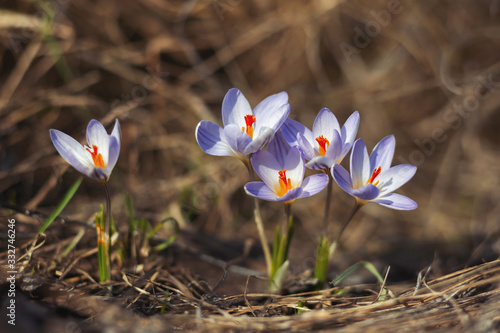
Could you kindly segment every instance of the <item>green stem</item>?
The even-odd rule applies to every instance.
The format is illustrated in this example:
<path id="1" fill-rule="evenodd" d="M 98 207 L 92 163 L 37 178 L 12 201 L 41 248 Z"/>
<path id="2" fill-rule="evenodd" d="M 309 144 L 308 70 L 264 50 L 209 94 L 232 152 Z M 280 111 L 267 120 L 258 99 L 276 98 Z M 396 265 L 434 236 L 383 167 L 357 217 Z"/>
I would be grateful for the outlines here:
<path id="1" fill-rule="evenodd" d="M 326 170 L 322 171 L 327 174 L 329 178 L 329 181 L 327 187 L 327 193 L 325 207 L 323 225 L 323 231 L 324 236 L 328 235 L 328 230 L 329 214 L 331 203 L 332 198 L 333 180 L 331 173 Z"/>
<path id="2" fill-rule="evenodd" d="M 260 206 L 257 198 L 254 198 L 254 218 L 257 228 L 264 255 L 265 259 L 268 276 L 270 276 L 272 269 L 272 260 L 266 235 L 265 234 L 263 223 L 260 211 Z M 254 174 L 250 162 L 244 162 L 249 172 L 250 180 L 253 181 L 254 179 Z"/>
<path id="3" fill-rule="evenodd" d="M 105 219 L 104 242 L 104 246 L 106 274 L 106 282 L 108 282 L 111 276 L 110 252 L 110 224 L 111 206 L 111 202 L 109 190 L 107 184 L 104 180 L 102 183 L 104 187 L 106 199 L 106 210 Z"/>

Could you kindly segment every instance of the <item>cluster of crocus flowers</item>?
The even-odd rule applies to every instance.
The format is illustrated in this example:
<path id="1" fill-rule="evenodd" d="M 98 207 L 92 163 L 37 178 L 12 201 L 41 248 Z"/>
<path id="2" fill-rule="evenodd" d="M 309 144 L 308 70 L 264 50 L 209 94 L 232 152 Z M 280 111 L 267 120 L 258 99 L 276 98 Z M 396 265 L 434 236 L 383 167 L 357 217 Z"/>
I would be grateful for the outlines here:
<path id="1" fill-rule="evenodd" d="M 287 117 L 290 111 L 287 94 L 283 92 L 266 98 L 253 110 L 241 92 L 236 89 L 230 89 L 224 99 L 222 106 L 222 117 L 224 128 L 208 121 L 201 121 L 196 128 L 196 139 L 201 148 L 210 155 L 225 156 L 236 156 L 253 169 L 262 181 L 251 181 L 244 186 L 246 193 L 254 198 L 285 203 L 288 216 L 291 203 L 298 199 L 309 197 L 323 190 L 328 185 L 327 203 L 325 207 L 325 223 L 328 219 L 328 210 L 331 193 L 331 184 L 334 180 L 343 190 L 356 199 L 355 209 L 343 226 L 332 244 L 336 244 L 345 227 L 358 209 L 367 203 L 372 202 L 392 209 L 405 210 L 415 209 L 417 205 L 413 200 L 393 192 L 412 178 L 416 171 L 416 167 L 411 165 L 391 166 L 395 145 L 394 136 L 388 136 L 378 143 L 369 156 L 363 140 L 356 138 L 360 121 L 359 113 L 355 110 L 341 128 L 335 115 L 327 108 L 321 109 L 316 118 L 311 131 L 300 123 Z M 328 250 L 328 235 L 323 235 L 318 253 L 333 253 Z M 351 175 L 340 164 L 352 148 L 350 164 Z M 304 179 L 305 167 L 313 170 L 322 171 Z M 262 236 L 262 227 L 257 224 L 265 253 L 267 249 L 267 243 Z M 326 274 L 327 261 L 322 260 L 322 274 Z M 286 239 L 286 248 L 290 243 L 290 239 L 285 236 L 274 239 Z M 270 272 L 276 272 L 277 267 L 271 267 Z"/>
<path id="2" fill-rule="evenodd" d="M 70 136 L 58 130 L 50 129 L 50 136 L 55 147 L 62 157 L 79 172 L 91 178 L 101 181 L 107 181 L 109 178 L 119 156 L 121 140 L 121 133 L 119 121 L 117 119 L 111 134 L 109 136 L 103 125 L 98 121 L 93 119 L 88 123 L 86 135 L 88 145 L 84 146 Z"/>

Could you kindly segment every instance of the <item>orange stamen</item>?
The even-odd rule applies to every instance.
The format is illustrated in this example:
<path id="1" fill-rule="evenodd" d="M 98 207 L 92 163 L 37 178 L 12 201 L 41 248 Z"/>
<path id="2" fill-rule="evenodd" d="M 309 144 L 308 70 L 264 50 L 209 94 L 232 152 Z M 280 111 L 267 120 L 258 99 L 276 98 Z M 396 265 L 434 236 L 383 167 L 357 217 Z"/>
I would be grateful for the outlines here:
<path id="1" fill-rule="evenodd" d="M 318 142 L 319 146 L 319 152 L 321 156 L 325 156 L 326 151 L 328 148 L 330 143 L 329 142 L 322 134 L 315 139 Z"/>
<path id="2" fill-rule="evenodd" d="M 96 167 L 105 168 L 105 165 L 103 159 L 102 154 L 98 153 L 98 148 L 96 145 L 92 145 L 92 151 L 91 148 L 86 148 L 87 151 L 91 154 L 93 161 L 93 162 Z"/>
<path id="3" fill-rule="evenodd" d="M 279 183 L 280 187 L 277 192 L 278 196 L 282 196 L 292 189 L 291 181 L 289 177 L 288 179 L 286 176 L 286 169 L 285 169 L 278 171 L 279 179 Z"/>
<path id="4" fill-rule="evenodd" d="M 379 182 L 378 180 L 377 182 L 373 184 L 373 180 L 374 181 L 377 176 L 381 173 L 381 166 L 377 167 L 379 168 L 375 168 L 373 172 L 371 177 L 370 178 L 367 182 L 366 184 L 372 183 L 374 186 L 377 186 Z"/>
<path id="5" fill-rule="evenodd" d="M 253 125 L 256 121 L 256 119 L 254 115 L 245 115 L 244 117 L 246 125 L 246 130 L 245 127 L 242 127 L 242 131 L 249 135 L 252 139 L 253 137 L 253 132 L 254 130 Z"/>

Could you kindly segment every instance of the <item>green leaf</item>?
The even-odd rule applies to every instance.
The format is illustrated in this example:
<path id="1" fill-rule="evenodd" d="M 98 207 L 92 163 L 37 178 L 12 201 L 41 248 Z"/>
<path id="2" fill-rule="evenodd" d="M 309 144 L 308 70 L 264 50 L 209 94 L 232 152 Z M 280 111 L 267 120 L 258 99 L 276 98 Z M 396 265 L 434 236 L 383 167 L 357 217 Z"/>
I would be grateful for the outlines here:
<path id="1" fill-rule="evenodd" d="M 329 248 L 330 247 L 328 239 L 326 237 L 322 236 L 319 243 L 317 252 L 316 256 L 314 276 L 316 278 L 320 281 L 318 281 L 317 289 L 320 290 L 322 289 L 326 280 L 327 273 L 328 269 L 329 257 L 330 253 Z"/>
<path id="2" fill-rule="evenodd" d="M 56 208 L 45 221 L 41 228 L 39 229 L 38 234 L 42 233 L 46 230 L 62 211 L 73 197 L 80 185 L 84 177 L 80 177 L 70 188 L 62 200 Z"/>
<path id="3" fill-rule="evenodd" d="M 366 261 L 362 261 L 353 265 L 346 270 L 331 282 L 334 286 L 340 283 L 346 278 L 351 275 L 357 270 L 362 267 L 366 269 L 375 276 L 380 283 L 384 283 L 384 280 L 375 267 L 372 263 Z"/>
<path id="4" fill-rule="evenodd" d="M 180 231 L 180 228 L 178 223 L 176 219 L 172 217 L 168 217 L 170 218 L 165 219 L 162 221 L 148 234 L 147 239 L 149 240 L 163 225 L 167 223 L 171 223 L 173 225 L 174 233 L 173 235 L 168 238 L 165 242 L 159 244 L 152 249 L 154 251 L 159 251 L 163 250 L 172 244 L 176 239 Z"/>

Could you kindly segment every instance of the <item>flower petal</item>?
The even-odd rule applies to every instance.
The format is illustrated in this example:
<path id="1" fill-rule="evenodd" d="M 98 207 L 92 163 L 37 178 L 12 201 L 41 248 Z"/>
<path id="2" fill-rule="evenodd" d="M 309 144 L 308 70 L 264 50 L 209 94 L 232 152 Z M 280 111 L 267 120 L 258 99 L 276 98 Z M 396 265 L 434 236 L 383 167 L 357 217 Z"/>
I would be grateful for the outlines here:
<path id="1" fill-rule="evenodd" d="M 114 127 L 109 140 L 109 156 L 108 163 L 105 169 L 109 169 L 109 173 L 111 173 L 111 171 L 114 167 L 117 161 L 120 152 L 121 140 L 121 128 L 118 119 L 116 119 Z"/>
<path id="2" fill-rule="evenodd" d="M 268 127 L 265 127 L 260 129 L 258 136 L 254 137 L 254 139 L 250 141 L 246 148 L 244 149 L 243 153 L 247 156 L 256 152 L 260 150 L 266 146 L 272 139 L 274 136 L 275 132 L 276 131 Z"/>
<path id="3" fill-rule="evenodd" d="M 277 131 L 273 139 L 268 143 L 267 151 L 271 153 L 276 159 L 280 164 L 282 169 L 285 169 L 285 164 L 286 158 L 289 153 L 291 148 L 289 144 L 285 139 L 281 131 Z"/>
<path id="4" fill-rule="evenodd" d="M 401 164 L 403 165 L 398 165 L 381 172 L 381 174 L 375 180 L 381 182 L 377 186 L 380 190 L 382 195 L 393 192 L 394 191 L 409 181 L 416 173 L 417 167 L 412 165 L 406 164 Z"/>
<path id="5" fill-rule="evenodd" d="M 92 178 L 92 172 L 95 167 L 94 166 L 91 160 L 91 156 L 80 143 L 73 138 L 66 134 L 58 130 L 52 129 L 51 128 L 50 133 L 51 139 L 56 149 L 63 158 L 79 172 Z"/>
<path id="6" fill-rule="evenodd" d="M 228 144 L 234 152 L 246 155 L 244 152 L 247 146 L 252 142 L 252 138 L 240 129 L 237 124 L 228 124 L 223 130 L 225 139 Z"/>
<path id="7" fill-rule="evenodd" d="M 300 187 L 302 183 L 304 176 L 305 170 L 305 166 L 302 155 L 298 147 L 291 147 L 290 151 L 286 157 L 285 162 L 281 169 L 287 168 L 286 176 L 291 180 L 292 188 Z"/>
<path id="8" fill-rule="evenodd" d="M 298 146 L 301 150 L 303 152 L 305 160 L 310 160 L 314 158 L 316 154 L 314 149 L 311 145 L 306 136 L 301 133 L 297 133 L 297 140 Z M 312 136 L 312 131 L 311 134 Z"/>
<path id="9" fill-rule="evenodd" d="M 355 111 L 346 121 L 340 132 L 343 144 L 342 153 L 342 160 L 351 148 L 353 144 L 357 134 L 359 126 L 360 121 L 360 117 L 358 111 Z"/>
<path id="10" fill-rule="evenodd" d="M 273 155 L 268 152 L 269 151 L 261 150 L 253 154 L 251 158 L 251 163 L 253 168 L 257 174 L 268 187 L 274 190 L 279 186 L 279 182 L 278 173 L 281 169 L 280 165 Z"/>
<path id="11" fill-rule="evenodd" d="M 352 195 L 353 186 L 352 183 L 351 177 L 347 171 L 340 165 L 336 164 L 331 168 L 331 172 L 333 177 L 336 182 L 344 191 L 350 195 Z"/>
<path id="12" fill-rule="evenodd" d="M 265 114 L 269 113 L 273 113 L 279 108 L 288 103 L 288 95 L 285 91 L 269 96 L 262 101 L 254 108 L 253 113 L 257 119 L 258 118 L 265 117 Z"/>
<path id="13" fill-rule="evenodd" d="M 370 201 L 378 197 L 380 193 L 379 189 L 375 186 L 370 183 L 360 188 L 352 190 L 352 195 L 358 198 L 366 201 Z"/>
<path id="14" fill-rule="evenodd" d="M 280 197 L 278 197 L 277 201 L 283 202 L 287 202 L 292 201 L 301 197 L 302 192 L 303 194 L 303 188 L 301 187 L 297 187 L 299 188 L 294 188 L 288 191 L 287 193 Z"/>
<path id="15" fill-rule="evenodd" d="M 88 144 L 91 149 L 94 145 L 98 147 L 98 152 L 102 155 L 103 161 L 105 166 L 107 166 L 109 161 L 109 136 L 104 127 L 98 120 L 92 119 L 89 123 L 87 127 L 86 135 Z"/>
<path id="16" fill-rule="evenodd" d="M 370 156 L 370 161 L 371 171 L 380 166 L 382 171 L 389 169 L 392 162 L 395 146 L 395 139 L 393 134 L 382 139 L 374 148 Z"/>
<path id="17" fill-rule="evenodd" d="M 249 195 L 255 197 L 265 200 L 272 201 L 278 201 L 278 197 L 275 192 L 268 187 L 264 182 L 257 181 L 255 182 L 251 182 L 247 183 L 244 187 L 245 192 Z"/>
<path id="18" fill-rule="evenodd" d="M 331 168 L 333 166 L 334 162 L 335 161 L 333 161 L 327 157 L 321 156 L 315 156 L 317 157 L 313 157 L 310 161 L 306 163 L 306 167 L 313 170 L 318 170 L 318 171 Z"/>
<path id="19" fill-rule="evenodd" d="M 199 145 L 204 152 L 211 155 L 220 156 L 233 156 L 234 154 L 230 147 L 225 140 L 224 133 L 223 129 L 219 126 L 209 121 L 203 120 L 197 126 L 195 133 L 196 139 Z"/>
<path id="20" fill-rule="evenodd" d="M 298 145 L 297 139 L 299 132 L 303 136 L 305 140 L 307 140 L 311 148 L 314 141 L 313 135 L 310 130 L 300 123 L 292 119 L 286 119 L 281 128 L 281 130 L 286 140 L 292 145 Z M 304 146 L 300 148 L 304 150 Z M 314 152 L 310 153 L 314 155 Z"/>
<path id="21" fill-rule="evenodd" d="M 365 185 L 371 175 L 372 170 L 370 170 L 370 162 L 366 147 L 362 138 L 355 141 L 351 154 L 350 165 L 351 177 L 353 185 L 353 188 L 359 188 Z"/>
<path id="22" fill-rule="evenodd" d="M 417 203 L 411 199 L 405 196 L 398 194 L 394 193 L 390 193 L 379 198 L 373 201 L 378 204 L 392 209 L 399 210 L 412 210 L 418 207 Z"/>
<path id="23" fill-rule="evenodd" d="M 339 133 L 340 132 L 334 131 L 332 135 L 332 140 L 331 138 L 330 144 L 326 151 L 325 156 L 326 157 L 330 159 L 333 163 L 328 166 L 328 169 L 334 163 L 339 163 L 341 162 L 343 157 L 342 154 L 342 140 Z"/>
<path id="24" fill-rule="evenodd" d="M 255 115 L 256 120 L 255 124 L 254 133 L 260 136 L 261 132 L 264 128 L 271 128 L 275 132 L 281 127 L 286 120 L 289 114 L 290 110 L 290 104 L 285 104 L 275 109 L 271 110 L 267 109 L 263 110 L 257 115 Z"/>
<path id="25" fill-rule="evenodd" d="M 224 128 L 225 127 L 230 124 L 237 124 L 240 129 L 246 126 L 244 115 L 252 115 L 253 113 L 249 103 L 243 94 L 236 88 L 231 88 L 226 94 L 223 101 L 222 106 L 222 116 Z"/>
<path id="26" fill-rule="evenodd" d="M 328 183 L 329 179 L 328 175 L 324 174 L 314 174 L 304 179 L 303 183 L 302 184 L 303 191 L 299 198 L 303 198 L 311 196 L 318 193 L 324 189 Z"/>
<path id="27" fill-rule="evenodd" d="M 340 127 L 337 119 L 333 113 L 327 108 L 322 108 L 318 114 L 314 122 L 312 131 L 313 133 L 313 137 L 316 138 L 321 135 L 328 139 L 331 144 L 333 138 L 332 136 L 334 131 L 340 132 Z"/>

